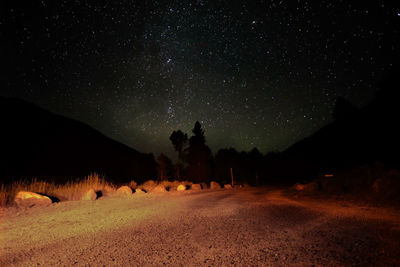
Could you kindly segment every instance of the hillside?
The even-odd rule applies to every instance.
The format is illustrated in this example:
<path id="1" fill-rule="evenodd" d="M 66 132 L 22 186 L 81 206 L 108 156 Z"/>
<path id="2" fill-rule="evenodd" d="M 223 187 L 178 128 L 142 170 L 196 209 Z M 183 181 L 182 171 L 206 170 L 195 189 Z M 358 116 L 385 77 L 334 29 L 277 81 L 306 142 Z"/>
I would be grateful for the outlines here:
<path id="1" fill-rule="evenodd" d="M 400 157 L 396 156 L 400 148 L 400 129 L 398 126 L 398 116 L 400 113 L 400 108 L 398 104 L 399 94 L 395 81 L 397 77 L 394 72 L 381 84 L 381 90 L 378 91 L 371 103 L 361 109 L 355 110 L 347 114 L 343 114 L 330 124 L 322 128 L 310 136 L 296 143 L 283 152 L 284 158 L 293 161 L 300 161 L 307 165 L 316 172 L 320 172 L 351 168 L 358 165 L 369 164 L 375 162 L 380 162 L 393 167 L 400 167 Z"/>
<path id="2" fill-rule="evenodd" d="M 12 177 L 16 179 L 36 177 L 48 179 L 55 179 L 59 182 L 63 182 L 70 178 L 83 177 L 92 172 L 97 172 L 116 182 L 127 181 L 131 179 L 141 179 L 154 177 L 156 164 L 152 155 L 144 154 L 105 136 L 91 127 L 81 122 L 51 113 L 35 105 L 19 99 L 0 97 L 0 114 L 1 126 L 0 179 L 8 183 Z"/>

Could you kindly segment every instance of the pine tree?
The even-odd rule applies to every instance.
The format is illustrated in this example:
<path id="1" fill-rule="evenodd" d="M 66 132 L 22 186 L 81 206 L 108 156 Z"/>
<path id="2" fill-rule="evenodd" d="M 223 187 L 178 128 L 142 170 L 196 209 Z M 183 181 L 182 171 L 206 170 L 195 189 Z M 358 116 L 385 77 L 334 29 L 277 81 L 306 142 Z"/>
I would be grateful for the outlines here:
<path id="1" fill-rule="evenodd" d="M 187 148 L 187 152 L 188 172 L 192 180 L 196 182 L 205 182 L 211 178 L 211 163 L 212 159 L 211 154 L 211 149 L 204 143 L 206 142 L 204 132 L 201 127 L 201 125 L 197 120 L 194 127 L 192 131 L 194 135 L 189 139 L 189 147 Z"/>

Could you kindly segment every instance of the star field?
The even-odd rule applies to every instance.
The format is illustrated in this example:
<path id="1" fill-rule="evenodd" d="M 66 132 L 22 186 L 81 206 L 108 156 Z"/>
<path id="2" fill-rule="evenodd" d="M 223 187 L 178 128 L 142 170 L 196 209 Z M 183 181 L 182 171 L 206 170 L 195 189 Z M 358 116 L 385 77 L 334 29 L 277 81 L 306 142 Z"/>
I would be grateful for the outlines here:
<path id="1" fill-rule="evenodd" d="M 189 133 L 197 119 L 203 124 L 208 144 L 215 154 L 218 149 L 232 146 L 239 150 L 249 150 L 256 147 L 264 153 L 285 149 L 295 142 L 311 134 L 332 120 L 331 114 L 336 98 L 342 95 L 357 106 L 362 106 L 372 99 L 378 81 L 394 62 L 394 55 L 399 55 L 399 8 L 386 1 L 377 1 L 373 4 L 354 4 L 343 1 L 174 1 L 143 2 L 135 1 L 92 2 L 86 1 L 36 1 L 24 6 L 6 6 L 1 17 L 3 64 L 7 72 L 2 84 L 1 95 L 23 98 L 50 110 L 85 122 L 107 135 L 140 151 L 173 154 L 169 136 L 173 130 L 180 129 Z"/>

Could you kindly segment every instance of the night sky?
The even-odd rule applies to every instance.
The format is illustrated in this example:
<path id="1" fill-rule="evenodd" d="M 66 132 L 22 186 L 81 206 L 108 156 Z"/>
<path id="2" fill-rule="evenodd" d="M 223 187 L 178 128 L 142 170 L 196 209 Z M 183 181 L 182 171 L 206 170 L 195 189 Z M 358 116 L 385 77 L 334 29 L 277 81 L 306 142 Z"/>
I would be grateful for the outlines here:
<path id="1" fill-rule="evenodd" d="M 377 88 L 377 83 L 394 62 L 394 57 L 400 53 L 399 31 L 400 9 L 386 1 L 358 4 L 347 1 L 237 1 L 171 0 L 167 1 L 73 1 L 31 1 L 23 6 L 2 3 L 0 21 L 2 72 L 0 95 L 20 98 L 33 102 L 46 109 L 87 123 L 106 135 L 143 152 L 174 154 L 169 138 L 172 131 L 179 129 L 189 133 L 197 119 L 202 123 L 208 144 L 215 154 L 218 149 L 232 146 L 239 150 L 249 150 L 256 146 L 263 153 L 282 150 L 332 121 L 331 113 L 337 96 L 343 96 L 359 107 L 369 103 Z"/>

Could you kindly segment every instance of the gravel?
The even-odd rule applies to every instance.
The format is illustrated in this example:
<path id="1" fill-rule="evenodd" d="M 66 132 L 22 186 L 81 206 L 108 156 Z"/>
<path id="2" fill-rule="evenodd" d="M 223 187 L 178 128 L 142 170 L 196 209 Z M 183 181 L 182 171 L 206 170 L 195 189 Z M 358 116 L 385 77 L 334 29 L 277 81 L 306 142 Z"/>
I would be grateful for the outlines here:
<path id="1" fill-rule="evenodd" d="M 275 188 L 243 188 L 241 189 L 196 192 L 190 191 L 134 195 L 130 198 L 107 197 L 93 201 L 76 201 L 56 203 L 46 207 L 35 207 L 27 209 L 9 208 L 0 211 L 0 266 L 163 266 L 231 266 L 358 266 L 363 265 L 400 266 L 400 214 L 397 209 L 364 207 L 330 201 L 291 199 L 282 195 L 282 190 Z"/>

